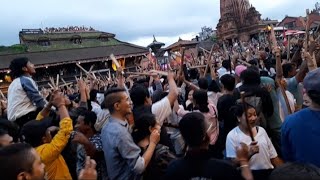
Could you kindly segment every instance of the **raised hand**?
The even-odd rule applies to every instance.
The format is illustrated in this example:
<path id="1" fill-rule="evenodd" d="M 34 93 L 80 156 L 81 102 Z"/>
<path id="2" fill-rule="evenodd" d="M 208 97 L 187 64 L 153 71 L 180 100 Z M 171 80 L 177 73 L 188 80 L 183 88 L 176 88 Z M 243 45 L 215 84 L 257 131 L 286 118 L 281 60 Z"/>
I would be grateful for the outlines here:
<path id="1" fill-rule="evenodd" d="M 91 157 L 87 156 L 86 159 L 85 165 L 84 169 L 81 170 L 78 177 L 79 180 L 96 180 L 97 178 L 96 164 L 95 160 L 89 158 Z"/>
<path id="2" fill-rule="evenodd" d="M 83 91 L 85 91 L 86 87 L 86 83 L 81 79 L 77 81 L 80 92 Z"/>
<path id="3" fill-rule="evenodd" d="M 151 133 L 150 138 L 150 143 L 154 143 L 156 146 L 160 140 L 160 134 L 158 130 L 155 130 Z"/>
<path id="4" fill-rule="evenodd" d="M 81 144 L 85 144 L 89 142 L 88 138 L 83 134 L 80 132 L 75 132 L 73 138 L 72 137 L 72 142 Z"/>
<path id="5" fill-rule="evenodd" d="M 240 143 L 240 146 L 237 146 L 236 149 L 236 153 L 237 159 L 239 162 L 242 161 L 248 161 L 249 159 L 249 147 L 244 143 Z"/>
<path id="6" fill-rule="evenodd" d="M 258 153 L 259 153 L 259 147 L 258 142 L 254 141 L 250 144 L 249 149 L 249 154 L 250 158 L 254 155 Z"/>
<path id="7" fill-rule="evenodd" d="M 54 91 L 52 95 L 52 101 L 51 101 L 54 106 L 58 107 L 66 105 L 66 101 L 64 96 L 61 92 L 57 91 Z"/>

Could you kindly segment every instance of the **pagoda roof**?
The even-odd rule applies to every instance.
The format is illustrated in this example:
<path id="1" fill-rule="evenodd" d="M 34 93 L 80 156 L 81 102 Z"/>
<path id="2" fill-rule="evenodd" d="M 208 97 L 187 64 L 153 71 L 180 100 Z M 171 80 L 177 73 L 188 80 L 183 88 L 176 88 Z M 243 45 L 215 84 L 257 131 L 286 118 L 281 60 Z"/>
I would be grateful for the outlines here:
<path id="1" fill-rule="evenodd" d="M 210 39 L 205 41 L 200 41 L 198 45 L 198 48 L 203 48 L 208 51 L 212 51 L 211 50 L 212 47 L 215 43 L 211 40 Z"/>
<path id="2" fill-rule="evenodd" d="M 153 34 L 153 37 L 154 39 L 152 43 L 147 46 L 147 47 L 151 48 L 149 47 L 156 46 L 164 46 L 165 44 L 161 42 L 158 42 L 155 37 Z"/>
<path id="3" fill-rule="evenodd" d="M 21 57 L 25 57 L 29 58 L 32 63 L 37 67 L 49 66 L 65 64 L 77 62 L 100 61 L 109 57 L 112 52 L 117 58 L 128 57 L 136 55 L 141 55 L 145 54 L 149 52 L 147 48 L 128 43 L 123 42 L 115 45 L 107 46 L 91 47 L 70 49 L 58 50 L 51 51 L 31 52 L 11 54 L 7 54 L 1 55 L 0 53 L 0 70 L 4 71 L 8 68 L 10 63 L 14 58 Z"/>
<path id="4" fill-rule="evenodd" d="M 182 47 L 194 45 L 198 44 L 198 42 L 196 41 L 184 40 L 183 41 L 180 37 L 179 40 L 176 42 L 170 45 L 166 48 L 164 49 L 166 50 L 170 50 L 178 47 Z"/>

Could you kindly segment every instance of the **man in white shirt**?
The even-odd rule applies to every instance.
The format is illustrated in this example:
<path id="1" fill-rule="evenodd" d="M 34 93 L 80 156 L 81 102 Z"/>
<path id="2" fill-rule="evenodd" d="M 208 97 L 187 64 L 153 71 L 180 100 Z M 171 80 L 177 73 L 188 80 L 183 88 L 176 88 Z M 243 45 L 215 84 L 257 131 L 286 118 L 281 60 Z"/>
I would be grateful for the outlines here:
<path id="1" fill-rule="evenodd" d="M 219 78 L 226 74 L 235 74 L 235 73 L 232 69 L 231 71 L 232 63 L 230 60 L 225 60 L 223 61 L 222 62 L 222 67 L 218 70 L 217 70 Z"/>
<path id="2" fill-rule="evenodd" d="M 153 104 L 152 103 L 151 97 L 147 89 L 147 88 L 144 87 L 140 85 L 133 87 L 130 93 L 130 96 L 134 106 L 133 109 L 133 113 L 135 118 L 141 114 L 141 112 L 148 110 L 154 114 L 159 124 L 162 126 L 165 119 L 171 114 L 174 103 L 177 98 L 178 94 L 178 89 L 175 82 L 173 72 L 169 72 L 168 74 L 168 78 L 169 86 L 170 87 L 168 96 Z"/>
<path id="3" fill-rule="evenodd" d="M 21 128 L 26 122 L 35 119 L 37 112 L 41 110 L 45 106 L 46 102 L 40 94 L 38 90 L 38 87 L 34 81 L 31 76 L 36 73 L 34 66 L 27 57 L 17 58 L 10 62 L 10 73 L 13 78 L 15 78 L 8 88 L 8 105 L 7 114 L 8 120 L 16 122 Z"/>

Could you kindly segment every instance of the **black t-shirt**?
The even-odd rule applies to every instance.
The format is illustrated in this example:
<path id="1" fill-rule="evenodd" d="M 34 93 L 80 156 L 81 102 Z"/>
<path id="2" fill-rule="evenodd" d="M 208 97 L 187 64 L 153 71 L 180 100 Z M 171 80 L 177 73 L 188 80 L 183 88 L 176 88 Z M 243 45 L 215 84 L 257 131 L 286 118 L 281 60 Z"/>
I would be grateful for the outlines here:
<path id="1" fill-rule="evenodd" d="M 235 96 L 228 94 L 227 94 L 220 97 L 217 104 L 218 116 L 219 121 L 224 123 L 224 128 L 225 134 L 228 134 L 232 129 L 238 125 L 238 122 L 236 116 L 230 110 L 231 107 L 235 105 L 237 100 Z"/>
<path id="2" fill-rule="evenodd" d="M 243 179 L 239 171 L 227 161 L 219 160 L 215 159 L 211 159 L 209 153 L 206 151 L 200 151 L 198 152 L 188 152 L 184 158 L 171 162 L 168 167 L 164 179 L 171 179 L 188 180 L 192 178 L 198 178 L 223 179 L 230 179 L 234 180 Z"/>

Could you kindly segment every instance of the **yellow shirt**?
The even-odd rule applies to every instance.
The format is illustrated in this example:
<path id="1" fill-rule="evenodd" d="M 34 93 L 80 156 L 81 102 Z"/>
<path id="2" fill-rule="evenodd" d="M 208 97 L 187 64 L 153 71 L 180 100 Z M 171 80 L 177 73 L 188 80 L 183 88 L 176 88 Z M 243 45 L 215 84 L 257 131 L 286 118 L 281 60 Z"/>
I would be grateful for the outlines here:
<path id="1" fill-rule="evenodd" d="M 65 118 L 60 121 L 60 129 L 56 135 L 54 137 L 50 143 L 48 143 L 41 145 L 36 148 L 36 150 L 40 156 L 42 161 L 45 165 L 45 169 L 48 174 L 48 179 L 51 180 L 57 180 L 61 179 L 66 180 L 72 180 L 69 170 L 64 159 L 61 154 L 62 151 L 65 147 L 68 142 L 68 140 L 73 129 L 72 122 L 73 121 L 69 118 Z M 43 119 L 41 117 L 41 116 L 38 115 L 37 120 Z"/>

